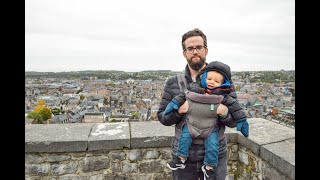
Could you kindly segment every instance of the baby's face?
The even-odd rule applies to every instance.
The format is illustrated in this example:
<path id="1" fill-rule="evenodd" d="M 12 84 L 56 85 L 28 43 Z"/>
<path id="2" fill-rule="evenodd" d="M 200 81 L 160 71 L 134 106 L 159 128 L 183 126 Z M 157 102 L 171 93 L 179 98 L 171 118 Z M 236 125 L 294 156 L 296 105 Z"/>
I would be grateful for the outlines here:
<path id="1" fill-rule="evenodd" d="M 214 71 L 209 71 L 207 74 L 206 81 L 209 89 L 210 88 L 214 88 L 219 86 L 223 83 L 224 79 L 223 75 L 221 73 Z"/>

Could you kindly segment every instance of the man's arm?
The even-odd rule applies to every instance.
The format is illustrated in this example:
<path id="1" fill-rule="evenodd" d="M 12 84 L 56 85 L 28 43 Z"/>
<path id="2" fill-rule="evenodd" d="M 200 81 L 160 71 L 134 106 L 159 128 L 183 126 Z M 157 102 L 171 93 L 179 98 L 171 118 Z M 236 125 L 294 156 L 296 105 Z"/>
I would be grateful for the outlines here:
<path id="1" fill-rule="evenodd" d="M 161 123 L 166 126 L 170 126 L 177 123 L 181 120 L 183 116 L 181 115 L 175 110 L 165 114 L 165 110 L 167 106 L 170 102 L 175 96 L 174 90 L 175 91 L 177 91 L 176 93 L 177 95 L 179 90 L 180 93 L 180 91 L 177 83 L 175 83 L 176 77 L 168 80 L 165 85 L 164 90 L 162 97 L 157 114 L 158 119 L 160 122 Z"/>

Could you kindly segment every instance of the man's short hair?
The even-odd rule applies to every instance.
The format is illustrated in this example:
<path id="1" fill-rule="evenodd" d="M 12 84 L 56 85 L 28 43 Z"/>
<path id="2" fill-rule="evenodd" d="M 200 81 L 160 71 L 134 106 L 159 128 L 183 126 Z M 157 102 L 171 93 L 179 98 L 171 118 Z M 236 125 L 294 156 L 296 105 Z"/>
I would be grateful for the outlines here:
<path id="1" fill-rule="evenodd" d="M 204 46 L 208 47 L 207 46 L 207 40 L 206 36 L 200 29 L 196 28 L 194 29 L 189 31 L 185 33 L 182 37 L 182 46 L 183 50 L 186 48 L 184 43 L 187 38 L 195 36 L 201 36 L 204 42 Z"/>

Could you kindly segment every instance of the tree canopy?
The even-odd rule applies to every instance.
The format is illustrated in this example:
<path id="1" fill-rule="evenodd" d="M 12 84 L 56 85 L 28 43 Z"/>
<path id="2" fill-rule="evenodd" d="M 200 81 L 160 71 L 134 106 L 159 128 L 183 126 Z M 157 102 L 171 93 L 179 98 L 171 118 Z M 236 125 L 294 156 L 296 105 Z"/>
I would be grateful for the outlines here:
<path id="1" fill-rule="evenodd" d="M 39 100 L 34 108 L 34 110 L 27 115 L 27 118 L 29 118 L 33 119 L 33 124 L 43 124 L 45 120 L 46 121 L 52 117 L 52 113 L 50 108 L 46 107 L 46 105 L 44 101 L 43 100 Z"/>

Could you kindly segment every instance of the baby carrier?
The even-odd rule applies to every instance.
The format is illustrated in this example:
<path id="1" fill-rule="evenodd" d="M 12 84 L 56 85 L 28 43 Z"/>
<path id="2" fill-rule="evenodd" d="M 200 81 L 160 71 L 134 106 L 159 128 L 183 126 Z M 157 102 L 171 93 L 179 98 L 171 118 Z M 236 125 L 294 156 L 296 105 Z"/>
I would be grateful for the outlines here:
<path id="1" fill-rule="evenodd" d="M 219 116 L 217 114 L 217 109 L 224 97 L 223 95 L 215 95 L 201 94 L 193 92 L 187 90 L 186 86 L 187 82 L 183 74 L 177 75 L 179 87 L 180 87 L 180 91 L 185 93 L 186 97 L 186 102 L 187 100 L 189 106 L 185 116 L 185 121 L 188 127 L 190 134 L 193 139 L 197 138 L 201 138 L 206 139 L 211 133 L 217 126 Z"/>

